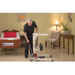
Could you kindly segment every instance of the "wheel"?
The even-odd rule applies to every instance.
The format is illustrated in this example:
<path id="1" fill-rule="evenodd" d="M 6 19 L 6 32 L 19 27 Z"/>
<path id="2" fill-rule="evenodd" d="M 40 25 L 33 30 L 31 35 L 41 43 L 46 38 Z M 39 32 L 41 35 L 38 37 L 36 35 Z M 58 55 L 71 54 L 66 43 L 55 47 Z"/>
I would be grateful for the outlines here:
<path id="1" fill-rule="evenodd" d="M 53 62 L 55 60 L 52 59 L 51 61 Z"/>
<path id="2" fill-rule="evenodd" d="M 40 46 L 39 47 L 41 52 L 43 50 L 43 46 L 40 42 Z"/>
<path id="3" fill-rule="evenodd" d="M 52 57 L 52 55 L 49 56 Z"/>
<path id="4" fill-rule="evenodd" d="M 31 59 L 30 57 L 30 61 L 33 61 L 32 57 Z"/>
<path id="5" fill-rule="evenodd" d="M 31 53 L 31 57 L 34 57 L 33 53 L 32 55 Z"/>
<path id="6" fill-rule="evenodd" d="M 18 52 L 15 53 L 18 55 Z"/>

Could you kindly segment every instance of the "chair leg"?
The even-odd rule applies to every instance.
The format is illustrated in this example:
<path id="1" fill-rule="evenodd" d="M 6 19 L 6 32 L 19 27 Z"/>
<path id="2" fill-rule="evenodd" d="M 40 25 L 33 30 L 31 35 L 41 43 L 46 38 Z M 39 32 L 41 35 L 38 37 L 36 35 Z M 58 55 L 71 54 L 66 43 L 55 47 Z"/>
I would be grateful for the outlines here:
<path id="1" fill-rule="evenodd" d="M 52 47 L 52 43 L 51 41 L 51 45 Z"/>
<path id="2" fill-rule="evenodd" d="M 58 42 L 58 46 L 60 49 L 60 42 Z"/>
<path id="3" fill-rule="evenodd" d="M 55 48 L 55 43 L 53 43 L 53 48 Z"/>
<path id="4" fill-rule="evenodd" d="M 45 43 L 45 47 L 47 47 L 47 40 Z"/>

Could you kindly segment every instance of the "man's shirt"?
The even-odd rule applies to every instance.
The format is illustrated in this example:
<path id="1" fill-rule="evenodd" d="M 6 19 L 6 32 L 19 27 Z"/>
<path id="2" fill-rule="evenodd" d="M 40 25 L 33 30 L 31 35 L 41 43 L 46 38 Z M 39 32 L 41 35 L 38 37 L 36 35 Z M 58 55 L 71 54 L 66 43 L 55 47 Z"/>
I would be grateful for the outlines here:
<path id="1" fill-rule="evenodd" d="M 37 28 L 37 26 L 35 22 L 33 21 L 31 26 L 29 26 L 27 22 L 24 26 L 24 32 L 28 33 L 27 34 L 27 37 L 32 37 L 32 35 L 34 32 L 34 28 Z"/>

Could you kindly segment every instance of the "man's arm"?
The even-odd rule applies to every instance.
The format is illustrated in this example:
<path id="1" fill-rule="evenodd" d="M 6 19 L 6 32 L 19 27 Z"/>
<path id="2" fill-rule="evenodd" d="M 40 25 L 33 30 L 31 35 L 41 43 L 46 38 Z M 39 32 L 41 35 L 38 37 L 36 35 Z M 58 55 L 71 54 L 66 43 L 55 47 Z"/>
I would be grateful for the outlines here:
<path id="1" fill-rule="evenodd" d="M 25 36 L 26 40 L 28 40 L 27 33 L 24 33 L 24 38 Z"/>
<path id="2" fill-rule="evenodd" d="M 27 36 L 27 26 L 25 24 L 24 29 L 24 36 L 26 39 L 27 43 L 29 43 L 29 40 Z"/>
<path id="3" fill-rule="evenodd" d="M 36 33 L 38 33 L 38 26 L 36 29 Z"/>
<path id="4" fill-rule="evenodd" d="M 35 22 L 33 20 L 34 26 L 36 29 L 36 33 L 38 33 L 38 28 Z"/>
<path id="5" fill-rule="evenodd" d="M 29 43 L 28 36 L 27 38 L 27 33 L 24 33 L 24 37 L 26 38 L 27 43 Z"/>

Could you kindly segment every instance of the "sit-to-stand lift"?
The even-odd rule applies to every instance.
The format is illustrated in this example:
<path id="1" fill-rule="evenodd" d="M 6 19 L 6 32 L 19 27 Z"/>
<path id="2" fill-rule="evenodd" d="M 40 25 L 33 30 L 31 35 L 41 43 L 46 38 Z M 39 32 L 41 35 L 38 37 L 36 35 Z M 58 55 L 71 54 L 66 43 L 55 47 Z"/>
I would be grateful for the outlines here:
<path id="1" fill-rule="evenodd" d="M 50 59 L 46 57 L 48 56 L 52 57 L 52 55 L 50 54 L 43 54 L 37 55 L 36 52 L 44 50 L 43 49 L 43 45 L 40 43 L 38 46 L 38 38 L 39 34 L 41 36 L 48 36 L 48 34 L 41 34 L 33 33 L 33 53 L 31 54 L 30 61 L 37 60 L 37 61 L 42 60 L 47 60 L 54 61 L 54 59 Z M 31 46 L 30 49 L 32 52 L 31 48 Z M 30 44 L 28 45 L 30 46 Z M 35 42 L 36 42 L 36 43 L 35 44 Z M 38 48 L 37 49 L 37 47 L 38 47 Z"/>

